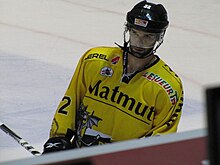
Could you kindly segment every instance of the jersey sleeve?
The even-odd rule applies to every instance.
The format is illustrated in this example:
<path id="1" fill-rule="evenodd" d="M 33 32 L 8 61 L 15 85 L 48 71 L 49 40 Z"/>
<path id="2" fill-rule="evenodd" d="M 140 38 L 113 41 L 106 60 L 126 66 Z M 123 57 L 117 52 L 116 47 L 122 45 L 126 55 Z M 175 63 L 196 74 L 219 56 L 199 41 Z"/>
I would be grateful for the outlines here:
<path id="1" fill-rule="evenodd" d="M 83 61 L 84 55 L 79 61 L 73 76 L 67 89 L 64 96 L 60 102 L 54 116 L 50 132 L 50 137 L 61 136 L 65 136 L 66 133 L 68 128 L 72 130 L 75 130 L 76 120 L 76 113 L 79 108 L 80 104 L 81 101 L 86 90 L 85 85 L 84 76 L 84 65 Z"/>
<path id="2" fill-rule="evenodd" d="M 157 100 L 158 100 L 155 107 L 155 112 L 154 116 L 155 116 L 153 124 L 153 127 L 151 131 L 151 136 L 167 134 L 171 133 L 175 133 L 177 130 L 178 125 L 180 120 L 182 110 L 183 102 L 183 92 L 182 85 L 179 91 L 176 91 L 177 96 L 178 94 L 177 101 L 176 100 L 175 104 L 172 104 L 169 99 L 166 98 L 166 96 L 165 92 L 160 93 L 158 96 Z"/>

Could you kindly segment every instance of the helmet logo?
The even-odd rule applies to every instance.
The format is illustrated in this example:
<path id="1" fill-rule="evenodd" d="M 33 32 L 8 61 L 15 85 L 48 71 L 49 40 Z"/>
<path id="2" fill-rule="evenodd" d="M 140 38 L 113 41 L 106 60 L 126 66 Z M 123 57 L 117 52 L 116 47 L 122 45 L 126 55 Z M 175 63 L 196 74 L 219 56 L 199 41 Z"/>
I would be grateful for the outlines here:
<path id="1" fill-rule="evenodd" d="M 146 20 L 144 20 L 136 18 L 135 17 L 134 24 L 142 27 L 147 27 L 148 21 Z"/>

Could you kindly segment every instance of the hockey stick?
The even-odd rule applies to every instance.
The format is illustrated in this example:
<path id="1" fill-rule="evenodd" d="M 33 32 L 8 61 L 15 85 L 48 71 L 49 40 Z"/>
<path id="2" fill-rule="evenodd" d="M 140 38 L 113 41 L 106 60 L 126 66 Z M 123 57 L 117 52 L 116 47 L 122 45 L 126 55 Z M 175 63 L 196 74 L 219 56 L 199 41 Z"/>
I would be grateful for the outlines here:
<path id="1" fill-rule="evenodd" d="M 26 141 L 19 136 L 12 130 L 9 128 L 4 124 L 0 121 L 0 129 L 5 132 L 5 133 L 9 135 L 15 140 L 23 147 L 28 151 L 30 152 L 35 156 L 39 156 L 42 154 L 38 151 Z"/>

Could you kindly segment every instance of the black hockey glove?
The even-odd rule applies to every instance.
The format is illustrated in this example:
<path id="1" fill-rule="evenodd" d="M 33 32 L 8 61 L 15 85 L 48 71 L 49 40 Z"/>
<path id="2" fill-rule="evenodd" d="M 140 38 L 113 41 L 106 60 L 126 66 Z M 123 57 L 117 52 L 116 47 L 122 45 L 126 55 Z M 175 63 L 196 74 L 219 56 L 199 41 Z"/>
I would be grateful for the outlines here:
<path id="1" fill-rule="evenodd" d="M 66 150 L 74 148 L 70 141 L 71 140 L 69 140 L 65 137 L 53 137 L 49 139 L 44 145 L 44 149 L 42 154 L 45 154 L 46 153 L 59 151 Z"/>

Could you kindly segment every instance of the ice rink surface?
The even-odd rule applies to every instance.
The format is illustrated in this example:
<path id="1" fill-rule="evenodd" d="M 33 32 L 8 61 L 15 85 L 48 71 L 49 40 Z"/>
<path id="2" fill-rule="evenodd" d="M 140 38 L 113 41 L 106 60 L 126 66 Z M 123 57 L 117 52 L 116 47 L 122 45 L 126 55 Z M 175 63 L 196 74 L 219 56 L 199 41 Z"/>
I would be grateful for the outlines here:
<path id="1" fill-rule="evenodd" d="M 54 112 L 68 85 L 77 63 L 80 57 L 84 52 L 92 47 L 99 46 L 115 46 L 114 42 L 121 44 L 123 43 L 123 34 L 125 18 L 126 13 L 139 1 L 135 0 L 113 0 L 109 1 L 105 0 L 82 0 L 78 1 L 74 0 L 0 0 L 0 110 L 0 121 L 3 122 L 40 151 L 42 151 L 42 146 L 48 138 L 49 130 Z M 215 86 L 220 84 L 220 69 L 219 65 L 220 61 L 220 51 L 219 47 L 220 39 L 220 19 L 218 18 L 220 14 L 220 0 L 199 1 L 185 0 L 173 1 L 175 0 L 154 0 L 155 3 L 162 3 L 168 11 L 170 24 L 165 36 L 165 40 L 163 44 L 156 53 L 171 66 L 171 67 L 182 79 L 185 91 L 185 101 L 183 109 L 183 114 L 179 126 L 179 132 L 198 129 L 202 128 L 206 128 L 206 113 L 205 90 L 208 87 Z M 14 140 L 0 130 L 0 162 L 30 157 L 33 156 L 17 144 Z"/>

